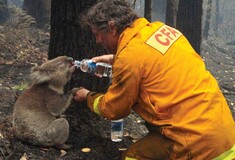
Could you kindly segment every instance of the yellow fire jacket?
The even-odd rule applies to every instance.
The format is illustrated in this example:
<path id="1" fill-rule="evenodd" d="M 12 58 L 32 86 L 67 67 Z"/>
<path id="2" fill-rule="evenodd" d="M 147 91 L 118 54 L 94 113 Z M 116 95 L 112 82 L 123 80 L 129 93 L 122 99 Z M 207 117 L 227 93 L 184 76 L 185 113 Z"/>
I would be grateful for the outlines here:
<path id="1" fill-rule="evenodd" d="M 138 18 L 132 26 L 124 30 L 119 39 L 118 49 L 114 59 L 113 68 L 112 82 L 106 94 L 90 92 L 87 97 L 87 102 L 90 109 L 100 115 L 109 119 L 119 119 L 128 116 L 132 109 L 138 114 L 147 122 L 153 125 L 161 127 L 161 133 L 175 142 L 172 153 L 171 159 L 195 159 L 199 160 L 214 159 L 233 159 L 235 156 L 235 125 L 229 108 L 223 95 L 222 94 L 216 81 L 213 77 L 206 69 L 203 61 L 200 56 L 196 53 L 187 40 L 179 31 L 160 22 L 150 23 L 145 18 Z"/>

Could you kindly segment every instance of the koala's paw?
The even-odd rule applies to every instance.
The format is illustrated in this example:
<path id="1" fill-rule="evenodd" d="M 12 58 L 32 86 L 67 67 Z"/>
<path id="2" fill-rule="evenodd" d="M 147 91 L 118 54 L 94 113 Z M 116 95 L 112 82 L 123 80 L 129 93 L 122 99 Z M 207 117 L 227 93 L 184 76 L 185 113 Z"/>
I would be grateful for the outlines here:
<path id="1" fill-rule="evenodd" d="M 76 94 L 77 91 L 83 88 L 84 87 L 76 87 L 78 88 L 73 88 L 71 91 L 72 96 L 73 95 Z"/>

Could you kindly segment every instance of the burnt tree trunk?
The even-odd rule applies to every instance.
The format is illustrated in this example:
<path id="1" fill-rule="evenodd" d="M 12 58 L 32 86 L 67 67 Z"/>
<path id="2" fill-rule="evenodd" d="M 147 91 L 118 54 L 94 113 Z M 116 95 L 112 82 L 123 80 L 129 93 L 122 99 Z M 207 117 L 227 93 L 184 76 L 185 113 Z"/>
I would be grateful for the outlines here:
<path id="1" fill-rule="evenodd" d="M 152 8 L 152 0 L 145 0 L 145 7 L 144 12 L 144 16 L 150 23 L 152 18 L 152 16 L 151 18 Z"/>
<path id="2" fill-rule="evenodd" d="M 10 16 L 8 7 L 7 3 L 8 5 L 7 0 L 0 0 L 0 24 L 5 23 L 8 19 Z"/>
<path id="3" fill-rule="evenodd" d="M 85 58 L 91 58 L 105 52 L 101 46 L 96 45 L 95 39 L 91 32 L 89 28 L 82 27 L 82 23 L 81 18 L 85 11 L 92 5 L 97 1 L 95 0 L 91 1 L 78 1 L 74 0 L 70 1 L 56 0 L 52 2 L 51 28 L 51 36 L 49 48 L 49 59 L 51 59 L 61 55 L 67 55 L 72 57 L 76 60 L 81 60 Z M 109 80 L 98 78 L 94 76 L 84 73 L 79 70 L 78 69 L 70 83 L 74 86 L 82 86 L 92 90 L 105 91 L 107 87 L 108 82 L 103 82 Z"/>
<path id="4" fill-rule="evenodd" d="M 216 0 L 215 3 L 215 9 L 216 7 L 215 12 L 216 12 L 215 15 L 215 25 L 214 29 L 215 33 L 215 36 L 218 36 L 218 28 L 220 27 L 218 27 L 220 23 L 220 12 L 219 8 L 220 8 L 219 4 L 219 0 Z"/>
<path id="5" fill-rule="evenodd" d="M 212 5 L 212 0 L 208 0 L 207 4 L 206 13 L 205 23 L 203 32 L 203 36 L 206 40 L 207 39 L 209 35 L 210 23 L 211 19 Z"/>
<path id="6" fill-rule="evenodd" d="M 166 14 L 166 18 L 165 23 L 170 26 L 175 27 L 176 27 L 177 9 L 178 11 L 178 0 L 167 0 L 167 5 Z"/>
<path id="7" fill-rule="evenodd" d="M 178 8 L 177 19 L 177 23 L 176 27 L 186 36 L 191 44 L 198 54 L 200 54 L 201 36 L 201 30 L 202 32 L 201 26 L 202 8 L 202 0 L 190 1 L 192 0 L 180 0 L 179 3 Z"/>
<path id="8" fill-rule="evenodd" d="M 48 24 L 49 24 L 50 18 L 51 0 L 24 0 L 23 9 L 27 11 L 28 13 L 29 14 L 35 18 L 38 26 L 39 27 L 41 28 Z"/>
<path id="9" fill-rule="evenodd" d="M 91 58 L 98 55 L 105 54 L 104 49 L 100 46 L 96 45 L 95 38 L 91 33 L 90 28 L 82 27 L 81 16 L 86 12 L 89 7 L 95 4 L 97 0 L 72 0 L 68 1 L 60 0 L 52 0 L 51 17 L 51 37 L 49 47 L 49 60 L 58 56 L 65 55 L 72 57 L 76 60 L 81 60 L 85 58 Z M 100 117 L 91 111 L 87 106 L 86 102 L 81 103 L 73 102 L 67 110 L 66 115 L 70 125 L 70 136 L 68 142 L 73 144 L 77 147 L 95 146 L 98 151 L 92 150 L 93 154 L 97 154 L 97 159 L 120 159 L 121 154 L 118 150 L 118 144 L 120 147 L 120 143 L 115 144 L 110 141 L 110 122 Z M 109 79 L 101 78 L 83 72 L 77 69 L 73 75 L 71 82 L 65 87 L 69 89 L 82 86 L 92 91 L 104 92 L 107 90 Z M 80 159 L 93 159 L 87 155 L 82 156 L 87 156 Z"/>

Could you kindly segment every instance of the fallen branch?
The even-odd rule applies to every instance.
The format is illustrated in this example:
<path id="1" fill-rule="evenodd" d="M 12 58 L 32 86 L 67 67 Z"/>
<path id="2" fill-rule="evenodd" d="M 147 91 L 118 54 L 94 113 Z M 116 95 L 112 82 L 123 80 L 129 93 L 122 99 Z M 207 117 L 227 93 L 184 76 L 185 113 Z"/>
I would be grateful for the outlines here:
<path id="1" fill-rule="evenodd" d="M 221 92 L 225 95 L 235 95 L 235 92 Z"/>

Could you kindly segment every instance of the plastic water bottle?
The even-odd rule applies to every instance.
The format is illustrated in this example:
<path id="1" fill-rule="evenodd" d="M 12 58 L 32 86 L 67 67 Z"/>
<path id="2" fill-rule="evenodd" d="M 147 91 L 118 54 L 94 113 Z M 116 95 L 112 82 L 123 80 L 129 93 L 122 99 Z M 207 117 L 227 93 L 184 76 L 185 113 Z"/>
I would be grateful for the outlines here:
<path id="1" fill-rule="evenodd" d="M 84 59 L 81 61 L 75 60 L 74 63 L 75 66 L 79 68 L 84 72 L 91 73 L 89 74 L 94 74 L 99 77 L 111 77 L 112 71 L 112 66 L 106 63 L 102 63 L 98 62 L 99 63 L 94 63 L 92 60 L 88 59 Z"/>
<path id="2" fill-rule="evenodd" d="M 123 140 L 123 131 L 124 119 L 121 119 L 117 120 L 111 120 L 111 140 L 114 142 L 119 142 Z"/>

